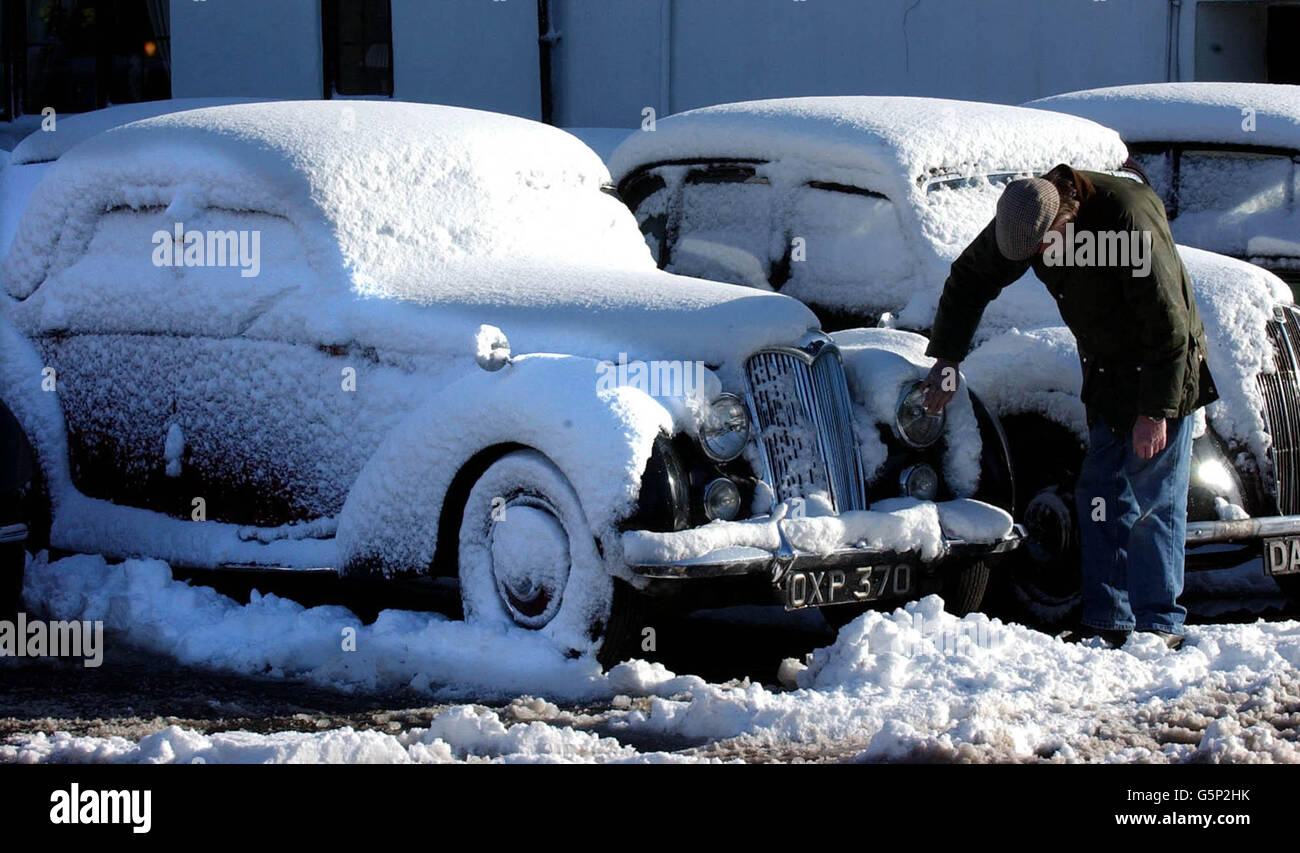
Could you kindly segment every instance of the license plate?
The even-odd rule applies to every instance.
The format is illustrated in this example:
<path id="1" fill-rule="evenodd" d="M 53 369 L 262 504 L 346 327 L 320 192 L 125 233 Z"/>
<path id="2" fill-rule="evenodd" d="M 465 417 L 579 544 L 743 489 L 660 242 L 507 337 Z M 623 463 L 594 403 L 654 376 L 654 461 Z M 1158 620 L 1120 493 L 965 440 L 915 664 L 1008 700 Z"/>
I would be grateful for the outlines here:
<path id="1" fill-rule="evenodd" d="M 790 571 L 782 582 L 786 609 L 791 610 L 840 604 L 872 601 L 880 598 L 885 594 L 890 576 L 890 566 L 867 566 L 854 569 L 827 569 Z"/>
<path id="2" fill-rule="evenodd" d="M 1265 539 L 1264 556 L 1265 570 L 1267 575 L 1276 576 L 1300 574 L 1300 536 Z"/>

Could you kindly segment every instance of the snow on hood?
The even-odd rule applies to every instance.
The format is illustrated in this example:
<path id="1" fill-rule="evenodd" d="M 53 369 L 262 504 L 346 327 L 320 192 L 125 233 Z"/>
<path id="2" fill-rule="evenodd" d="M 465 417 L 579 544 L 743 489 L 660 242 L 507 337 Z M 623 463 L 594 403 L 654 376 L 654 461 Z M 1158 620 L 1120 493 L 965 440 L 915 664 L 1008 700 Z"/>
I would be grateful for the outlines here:
<path id="1" fill-rule="evenodd" d="M 1025 106 L 1077 115 L 1115 129 L 1128 142 L 1197 142 L 1211 144 L 1232 144 L 1300 149 L 1300 86 L 1292 85 L 1234 82 L 1170 82 L 1098 88 L 1056 95 L 1028 102 Z M 1253 110 L 1254 126 L 1249 130 L 1245 125 L 1247 109 Z"/>
<path id="2" fill-rule="evenodd" d="M 33 193 L 0 273 L 11 297 L 59 302 L 59 322 L 77 323 L 79 309 L 92 328 L 108 331 L 151 322 L 154 330 L 190 331 L 185 324 L 220 322 L 221 311 L 231 312 L 227 326 L 255 337 L 308 336 L 323 343 L 376 342 L 397 349 L 424 350 L 441 341 L 470 354 L 479 324 L 501 326 L 517 351 L 559 351 L 610 359 L 626 348 L 635 357 L 690 356 L 715 363 L 766 344 L 789 342 L 817 323 L 794 299 L 670 275 L 657 269 L 629 211 L 602 189 L 610 179 L 599 157 L 575 137 L 556 128 L 505 115 L 426 104 L 312 101 L 239 104 L 172 113 L 131 123 L 94 136 L 61 157 Z M 289 223 L 296 249 L 281 260 L 284 282 L 253 303 L 261 313 L 251 316 L 232 305 L 206 305 L 203 312 L 176 299 L 168 317 L 132 317 L 133 302 L 113 295 L 125 275 L 163 293 L 204 290 L 177 286 L 177 270 L 152 266 L 147 235 L 184 218 L 198 228 L 222 228 L 241 212 L 256 212 Z M 149 220 L 108 230 L 101 225 L 124 210 Z M 122 262 L 110 268 L 99 262 L 109 255 Z"/>

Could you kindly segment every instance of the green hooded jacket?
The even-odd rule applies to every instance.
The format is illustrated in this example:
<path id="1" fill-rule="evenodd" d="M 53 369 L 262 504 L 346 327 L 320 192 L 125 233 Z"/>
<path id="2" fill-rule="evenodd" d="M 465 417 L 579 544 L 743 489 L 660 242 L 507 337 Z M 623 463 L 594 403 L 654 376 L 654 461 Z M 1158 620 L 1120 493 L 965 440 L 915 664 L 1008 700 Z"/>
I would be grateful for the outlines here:
<path id="1" fill-rule="evenodd" d="M 998 249 L 991 221 L 952 265 L 939 302 L 926 354 L 958 363 L 965 357 L 986 305 L 1031 268 L 1057 301 L 1061 317 L 1076 337 L 1083 376 L 1081 395 L 1090 425 L 1100 413 L 1114 432 L 1129 432 L 1139 413 L 1158 419 L 1184 416 L 1219 398 L 1208 367 L 1205 332 L 1188 275 L 1178 255 L 1161 200 L 1149 186 L 1126 178 L 1057 166 L 1073 176 L 1081 204 L 1073 224 L 1074 252 L 1049 254 L 1045 252 L 1025 261 L 1008 260 Z M 1148 259 L 1129 252 L 1120 256 L 1129 263 L 1100 264 L 1102 244 L 1111 257 L 1118 242 L 1110 236 L 1122 233 L 1149 245 Z"/>

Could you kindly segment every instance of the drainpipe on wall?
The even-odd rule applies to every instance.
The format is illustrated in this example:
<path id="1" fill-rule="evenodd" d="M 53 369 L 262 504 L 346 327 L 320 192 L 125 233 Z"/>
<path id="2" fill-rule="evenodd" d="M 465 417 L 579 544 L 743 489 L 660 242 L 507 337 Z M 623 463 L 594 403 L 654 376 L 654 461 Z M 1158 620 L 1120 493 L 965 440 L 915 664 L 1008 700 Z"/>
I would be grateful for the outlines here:
<path id="1" fill-rule="evenodd" d="M 672 19 L 673 15 L 673 0 L 661 0 L 660 97 L 660 115 L 665 116 L 672 113 L 671 81 Z"/>
<path id="2" fill-rule="evenodd" d="M 554 124 L 553 56 L 554 48 L 560 37 L 559 33 L 552 28 L 550 0 L 537 0 L 539 55 L 540 116 L 542 123 Z"/>
<path id="3" fill-rule="evenodd" d="M 1180 80 L 1180 25 L 1182 0 L 1169 0 L 1167 23 L 1167 46 L 1166 57 L 1167 79 L 1171 82 Z"/>

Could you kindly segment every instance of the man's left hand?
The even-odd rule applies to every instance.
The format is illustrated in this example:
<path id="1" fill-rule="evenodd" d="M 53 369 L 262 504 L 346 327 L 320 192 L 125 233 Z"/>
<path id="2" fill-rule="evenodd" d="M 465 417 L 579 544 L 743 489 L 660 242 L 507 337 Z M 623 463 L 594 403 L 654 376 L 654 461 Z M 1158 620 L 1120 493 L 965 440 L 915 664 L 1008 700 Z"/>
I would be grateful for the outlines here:
<path id="1" fill-rule="evenodd" d="M 1133 432 L 1133 447 L 1138 456 L 1143 459 L 1150 459 L 1157 455 L 1166 445 L 1166 428 L 1164 419 L 1153 419 L 1145 415 L 1139 415 L 1134 425 Z"/>

